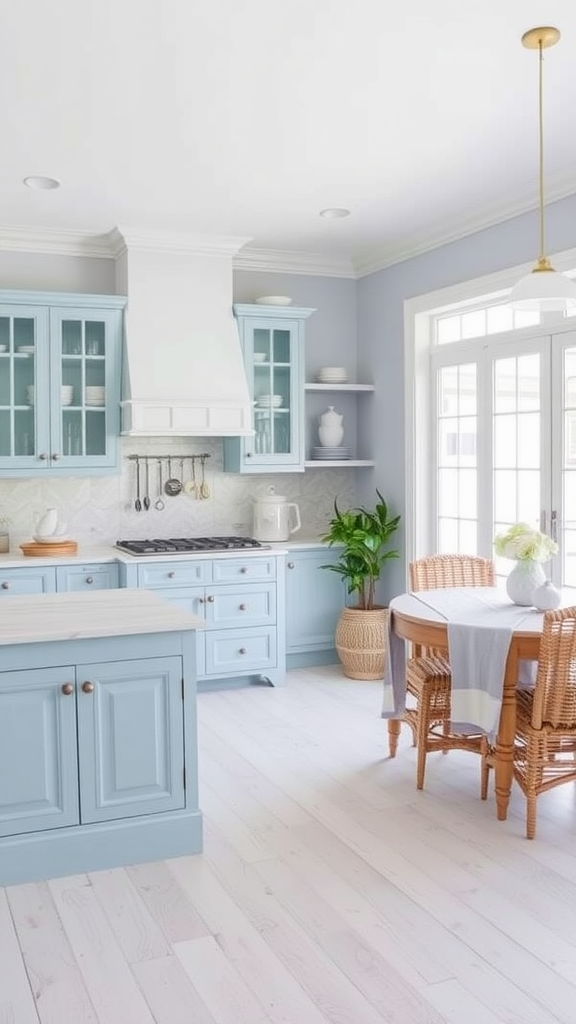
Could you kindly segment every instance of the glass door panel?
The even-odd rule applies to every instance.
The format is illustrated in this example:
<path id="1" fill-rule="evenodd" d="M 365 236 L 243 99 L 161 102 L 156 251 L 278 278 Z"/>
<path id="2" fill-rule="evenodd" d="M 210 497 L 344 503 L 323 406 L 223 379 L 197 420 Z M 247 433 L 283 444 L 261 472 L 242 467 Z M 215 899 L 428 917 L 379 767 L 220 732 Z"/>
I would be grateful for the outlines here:
<path id="1" fill-rule="evenodd" d="M 105 455 L 107 446 L 106 413 L 106 324 L 105 320 L 87 319 L 71 314 L 60 319 L 60 370 L 61 380 L 59 385 L 60 427 L 62 442 L 62 455 L 71 458 Z"/>
<path id="2" fill-rule="evenodd" d="M 37 364 L 36 353 L 37 319 L 34 315 L 27 317 L 8 314 L 0 316 L 0 458 L 33 457 L 36 453 L 36 412 L 39 395 L 37 387 Z"/>

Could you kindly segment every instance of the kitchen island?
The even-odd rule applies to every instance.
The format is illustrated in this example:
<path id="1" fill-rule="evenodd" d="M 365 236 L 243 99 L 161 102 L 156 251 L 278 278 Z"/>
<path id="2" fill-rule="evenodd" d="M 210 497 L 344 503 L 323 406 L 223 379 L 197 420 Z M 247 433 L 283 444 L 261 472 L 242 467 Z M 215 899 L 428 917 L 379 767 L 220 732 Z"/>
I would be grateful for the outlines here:
<path id="1" fill-rule="evenodd" d="M 0 886 L 201 852 L 202 848 L 202 817 L 198 806 L 196 700 L 195 632 L 204 622 L 146 590 L 120 590 L 16 596 L 2 603 L 0 622 Z"/>

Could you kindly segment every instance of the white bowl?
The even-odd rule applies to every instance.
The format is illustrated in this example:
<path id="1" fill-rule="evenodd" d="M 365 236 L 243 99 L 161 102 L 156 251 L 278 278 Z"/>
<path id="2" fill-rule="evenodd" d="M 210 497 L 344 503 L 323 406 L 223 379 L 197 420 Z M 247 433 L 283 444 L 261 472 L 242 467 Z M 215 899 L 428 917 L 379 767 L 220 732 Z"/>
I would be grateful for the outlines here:
<path id="1" fill-rule="evenodd" d="M 0 345 L 0 352 L 3 352 L 7 351 L 7 345 Z"/>
<path id="2" fill-rule="evenodd" d="M 253 355 L 253 359 L 255 363 L 261 363 L 266 361 L 266 353 L 262 352 L 254 352 Z"/>
<path id="3" fill-rule="evenodd" d="M 65 536 L 61 535 L 45 537 L 34 535 L 33 540 L 38 543 L 48 545 L 53 544 L 57 544 L 61 543 L 66 542 L 67 538 Z"/>
<path id="4" fill-rule="evenodd" d="M 258 304 L 282 306 L 290 306 L 293 298 L 285 296 L 264 296 L 256 299 L 255 302 Z"/>

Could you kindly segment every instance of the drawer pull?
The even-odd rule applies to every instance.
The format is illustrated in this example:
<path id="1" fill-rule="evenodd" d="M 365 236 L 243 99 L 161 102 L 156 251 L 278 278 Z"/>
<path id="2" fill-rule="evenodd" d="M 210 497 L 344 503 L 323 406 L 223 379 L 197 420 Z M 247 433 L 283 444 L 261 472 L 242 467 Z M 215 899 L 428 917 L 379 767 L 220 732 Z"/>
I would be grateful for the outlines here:
<path id="1" fill-rule="evenodd" d="M 287 568 L 290 569 L 294 569 L 295 565 L 295 563 L 293 562 L 288 562 L 287 564 Z"/>
<path id="2" fill-rule="evenodd" d="M 2 582 L 1 586 L 3 590 L 7 590 L 10 589 L 10 583 L 5 581 L 3 582 Z"/>
<path id="3" fill-rule="evenodd" d="M 214 595 L 210 595 L 207 597 L 207 601 L 210 603 L 214 603 L 215 599 Z"/>
<path id="4" fill-rule="evenodd" d="M 205 603 L 205 598 L 203 597 L 199 597 L 198 599 L 198 603 L 201 604 Z"/>
<path id="5" fill-rule="evenodd" d="M 72 683 L 64 683 L 61 688 L 62 693 L 66 696 L 72 695 L 74 691 L 74 687 Z"/>
<path id="6" fill-rule="evenodd" d="M 247 649 L 244 647 L 243 647 L 239 649 L 239 654 L 243 655 L 247 654 Z"/>
<path id="7" fill-rule="evenodd" d="M 47 456 L 46 453 L 42 453 L 38 456 L 41 461 L 45 461 L 47 460 Z"/>
<path id="8" fill-rule="evenodd" d="M 91 576 L 87 576 L 85 582 L 89 585 L 93 583 L 94 581 L 93 577 Z"/>
<path id="9" fill-rule="evenodd" d="M 94 683 L 89 681 L 85 681 L 82 685 L 82 691 L 87 694 L 93 693 L 95 688 Z"/>
<path id="10" fill-rule="evenodd" d="M 247 606 L 245 603 L 241 603 L 243 604 L 240 604 L 239 609 L 241 611 L 245 611 L 247 610 Z"/>
<path id="11" fill-rule="evenodd" d="M 171 579 L 176 577 L 176 573 L 173 571 L 171 571 L 167 574 L 169 579 L 170 577 Z"/>
<path id="12" fill-rule="evenodd" d="M 51 457 L 53 461 L 57 461 L 61 458 L 60 454 L 56 453 L 53 453 Z"/>
<path id="13" fill-rule="evenodd" d="M 240 569 L 240 573 L 242 574 L 246 574 L 248 572 L 248 568 L 246 566 L 242 566 Z"/>

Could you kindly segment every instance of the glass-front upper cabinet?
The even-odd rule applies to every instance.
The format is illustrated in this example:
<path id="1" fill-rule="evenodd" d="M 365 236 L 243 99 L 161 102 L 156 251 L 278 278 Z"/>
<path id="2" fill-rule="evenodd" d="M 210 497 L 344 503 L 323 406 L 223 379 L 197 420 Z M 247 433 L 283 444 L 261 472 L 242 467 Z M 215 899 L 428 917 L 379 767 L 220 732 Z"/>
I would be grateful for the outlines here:
<path id="1" fill-rule="evenodd" d="M 10 299 L 21 298 L 22 305 L 6 302 L 6 293 L 0 292 L 0 470 L 6 475 L 24 476 L 33 473 L 59 472 L 70 474 L 113 470 L 118 465 L 117 444 L 119 429 L 120 369 L 124 298 L 119 297 L 66 295 L 39 293 L 10 293 Z M 89 307 L 83 305 L 83 300 L 90 301 Z"/>
<path id="2" fill-rule="evenodd" d="M 315 310 L 306 308 L 237 304 L 233 307 L 237 320 L 249 386 L 253 402 L 253 420 L 254 434 L 252 438 L 226 438 L 224 442 L 224 470 L 235 472 L 304 471 L 304 363 L 305 321 Z"/>

